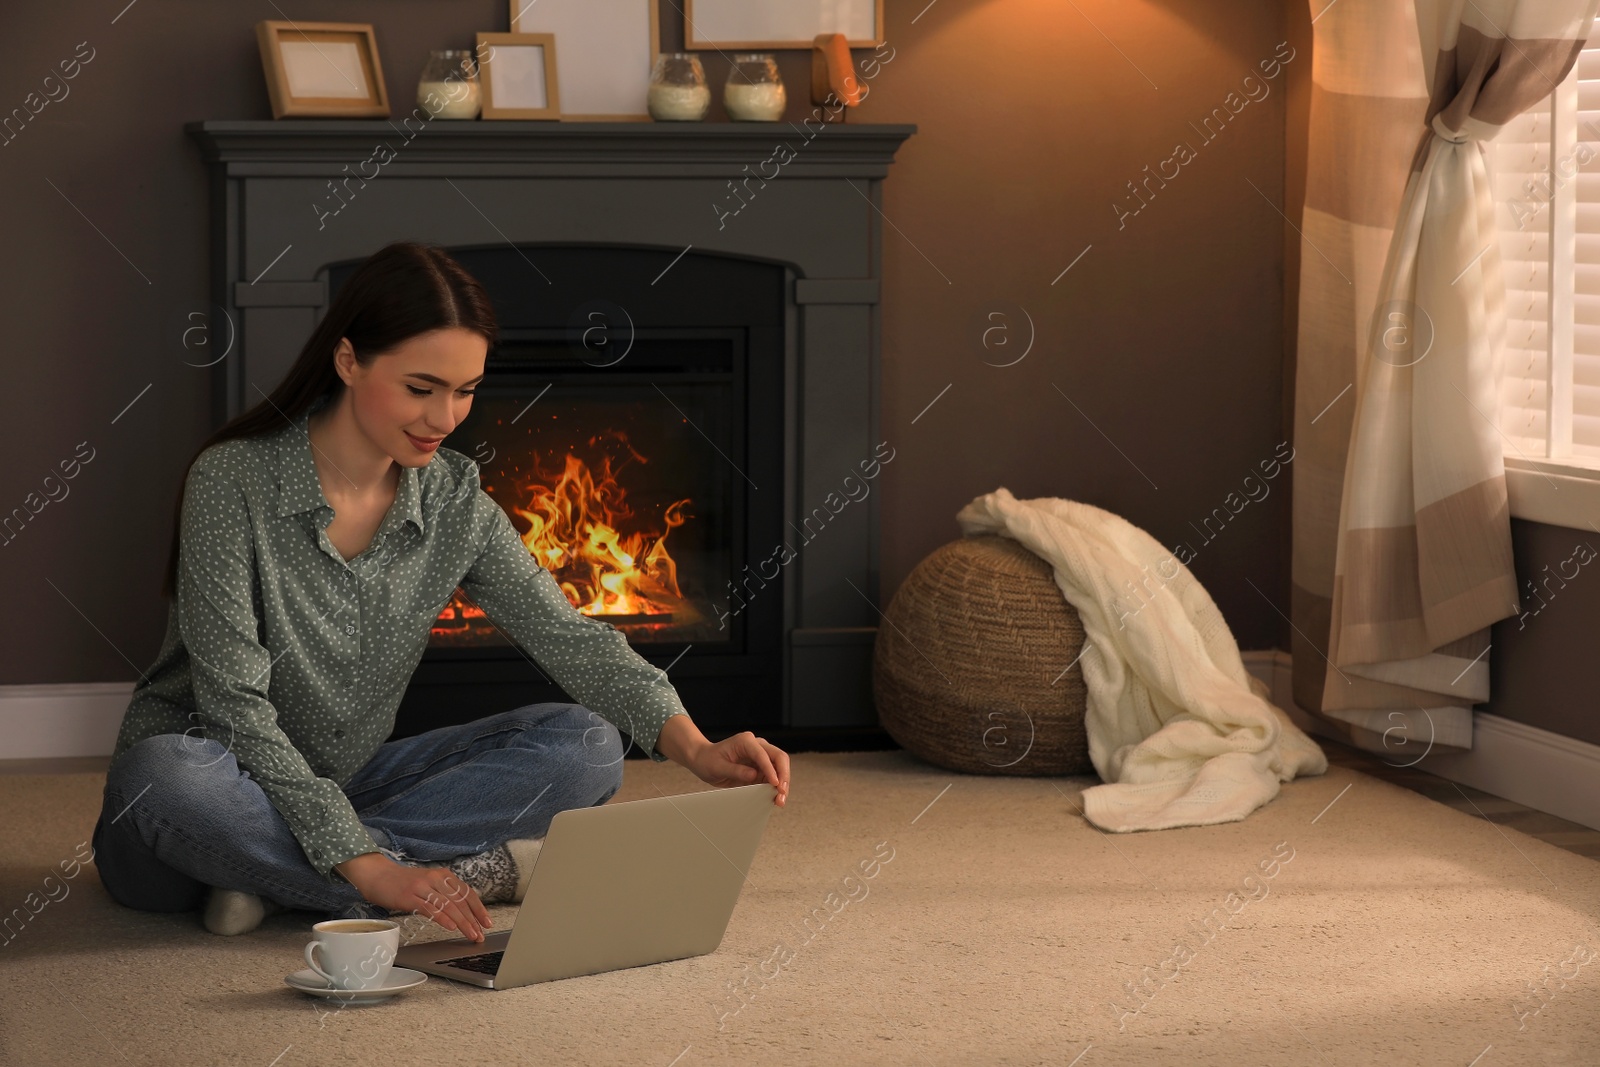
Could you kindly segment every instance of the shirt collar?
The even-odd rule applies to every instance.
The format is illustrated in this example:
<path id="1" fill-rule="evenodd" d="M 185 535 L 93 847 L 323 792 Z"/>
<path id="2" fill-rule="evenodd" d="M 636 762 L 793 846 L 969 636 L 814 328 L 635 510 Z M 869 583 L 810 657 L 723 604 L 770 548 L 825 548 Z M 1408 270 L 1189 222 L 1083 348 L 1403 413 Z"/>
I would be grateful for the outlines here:
<path id="1" fill-rule="evenodd" d="M 314 460 L 308 432 L 309 417 L 312 411 L 306 411 L 292 421 L 292 426 L 280 432 L 278 450 L 278 516 L 285 516 L 315 511 L 322 508 L 332 509 L 323 493 Z M 388 530 L 408 521 L 419 533 L 424 533 L 419 470 L 413 467 L 402 467 L 394 503 L 379 530 Z"/>

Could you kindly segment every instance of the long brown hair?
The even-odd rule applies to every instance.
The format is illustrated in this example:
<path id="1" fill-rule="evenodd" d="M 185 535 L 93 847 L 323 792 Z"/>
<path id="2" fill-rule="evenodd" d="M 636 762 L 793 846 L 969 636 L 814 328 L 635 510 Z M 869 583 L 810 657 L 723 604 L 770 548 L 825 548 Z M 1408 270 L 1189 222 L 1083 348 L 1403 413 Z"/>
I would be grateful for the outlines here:
<path id="1" fill-rule="evenodd" d="M 461 327 L 483 336 L 491 348 L 497 340 L 497 327 L 491 303 L 481 284 L 444 249 L 411 242 L 391 243 L 365 260 L 341 287 L 285 378 L 267 398 L 225 423 L 200 445 L 186 470 L 174 510 L 173 532 L 162 589 L 164 599 L 174 596 L 179 556 L 182 505 L 189 469 L 205 450 L 224 441 L 278 432 L 325 399 L 335 399 L 344 387 L 332 358 L 341 338 L 349 339 L 357 360 L 362 366 L 410 338 L 438 328 Z"/>

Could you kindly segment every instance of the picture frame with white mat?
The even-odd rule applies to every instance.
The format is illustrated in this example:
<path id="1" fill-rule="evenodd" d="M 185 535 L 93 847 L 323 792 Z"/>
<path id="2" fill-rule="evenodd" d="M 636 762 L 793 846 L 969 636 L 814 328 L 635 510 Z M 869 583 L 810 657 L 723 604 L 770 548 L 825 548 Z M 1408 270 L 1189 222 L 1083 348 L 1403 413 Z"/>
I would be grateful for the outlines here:
<path id="1" fill-rule="evenodd" d="M 656 0 L 509 0 L 510 24 L 512 34 L 554 34 L 559 60 L 556 85 L 563 121 L 651 121 L 646 102 L 653 65 L 660 50 L 660 30 Z"/>
<path id="2" fill-rule="evenodd" d="M 482 102 L 481 115 L 483 119 L 557 119 L 561 117 L 555 34 L 490 33 L 480 32 L 476 36 Z"/>
<path id="3" fill-rule="evenodd" d="M 318 23 L 267 20 L 256 23 L 256 33 L 274 119 L 289 117 L 388 117 L 391 112 L 372 24 Z"/>

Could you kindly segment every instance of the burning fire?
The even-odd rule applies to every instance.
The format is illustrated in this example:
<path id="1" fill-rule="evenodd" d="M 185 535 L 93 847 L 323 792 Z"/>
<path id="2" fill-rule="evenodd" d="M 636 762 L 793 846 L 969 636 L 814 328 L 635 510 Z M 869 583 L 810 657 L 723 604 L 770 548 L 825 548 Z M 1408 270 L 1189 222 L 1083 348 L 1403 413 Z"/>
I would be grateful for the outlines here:
<path id="1" fill-rule="evenodd" d="M 531 524 L 522 539 L 535 559 L 555 574 L 571 603 L 587 615 L 629 615 L 656 614 L 672 610 L 663 602 L 683 599 L 677 580 L 677 565 L 665 547 L 668 534 L 686 521 L 681 509 L 691 500 L 675 501 L 662 512 L 667 529 L 658 536 L 639 531 L 623 536 L 617 525 L 635 516 L 624 500 L 625 492 L 612 471 L 610 456 L 603 457 L 599 476 L 582 460 L 568 452 L 563 471 L 553 486 L 530 484 L 531 502 L 514 510 Z"/>
<path id="2" fill-rule="evenodd" d="M 670 532 L 687 521 L 683 510 L 692 500 L 676 500 L 661 512 L 665 530 L 624 529 L 636 523 L 636 513 L 628 503 L 609 454 L 602 453 L 595 468 L 568 450 L 559 473 L 536 470 L 533 477 L 514 491 L 522 502 L 507 509 L 529 525 L 521 539 L 537 562 L 551 571 L 571 604 L 583 614 L 599 617 L 659 616 L 654 621 L 671 622 L 675 609 L 685 602 L 678 581 L 678 566 L 665 545 Z M 458 590 L 434 627 L 441 636 L 464 626 L 475 630 L 488 625 L 481 609 L 466 602 Z M 635 460 L 649 463 L 619 431 L 612 431 Z M 587 442 L 594 447 L 599 441 L 598 434 Z"/>

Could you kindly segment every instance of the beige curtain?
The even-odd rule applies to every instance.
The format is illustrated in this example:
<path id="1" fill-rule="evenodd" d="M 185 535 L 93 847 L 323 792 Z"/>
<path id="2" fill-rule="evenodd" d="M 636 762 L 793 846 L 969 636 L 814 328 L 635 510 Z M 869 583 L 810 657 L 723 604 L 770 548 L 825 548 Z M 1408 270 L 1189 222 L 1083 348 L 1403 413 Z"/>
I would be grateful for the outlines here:
<path id="1" fill-rule="evenodd" d="M 1510 119 L 1548 95 L 1576 61 L 1600 0 L 1311 0 L 1315 40 L 1297 363 L 1293 583 L 1295 701 L 1365 749 L 1419 756 L 1429 747 L 1471 747 L 1471 705 L 1488 699 L 1488 626 L 1518 611 L 1498 416 L 1504 297 L 1494 203 L 1482 144 Z"/>

